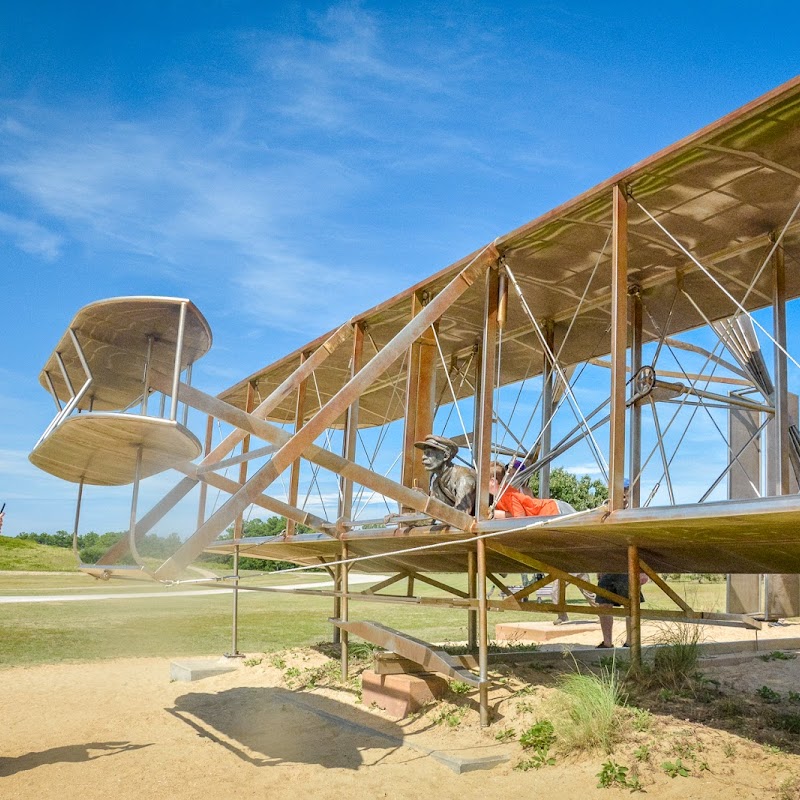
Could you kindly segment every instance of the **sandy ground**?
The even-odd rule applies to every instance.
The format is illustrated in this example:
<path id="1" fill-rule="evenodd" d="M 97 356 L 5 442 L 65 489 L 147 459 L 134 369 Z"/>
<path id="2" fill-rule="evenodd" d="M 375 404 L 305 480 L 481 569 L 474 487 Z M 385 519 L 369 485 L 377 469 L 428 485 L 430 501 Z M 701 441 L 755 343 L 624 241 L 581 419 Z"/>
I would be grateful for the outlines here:
<path id="1" fill-rule="evenodd" d="M 517 742 L 498 743 L 496 733 L 505 729 L 525 730 L 546 707 L 552 675 L 499 671 L 500 684 L 492 693 L 495 723 L 481 731 L 472 698 L 455 698 L 412 719 L 395 722 L 378 710 L 358 704 L 354 692 L 324 688 L 298 690 L 285 676 L 292 665 L 300 672 L 325 665 L 325 657 L 311 649 L 286 654 L 282 663 L 270 655 L 230 673 L 191 683 L 169 681 L 169 660 L 145 659 L 0 670 L 0 798 L 63 798 L 135 800 L 142 798 L 334 798 L 454 798 L 472 800 L 500 797 L 606 798 L 630 794 L 625 788 L 597 788 L 597 774 L 608 757 L 602 753 L 557 757 L 555 765 L 525 772 L 513 768 L 526 755 Z M 652 727 L 619 747 L 612 758 L 629 766 L 636 764 L 634 749 L 645 746 L 653 752 L 640 777 L 648 795 L 660 798 L 736 798 L 800 798 L 800 757 L 723 731 L 670 716 L 654 719 Z M 800 691 L 800 659 L 766 661 L 750 657 L 741 663 L 703 668 L 729 689 L 751 692 L 766 684 L 781 692 Z M 495 769 L 458 775 L 425 753 L 431 750 L 470 755 L 506 754 L 510 760 Z M 659 766 L 680 751 L 691 768 L 689 777 L 669 778 Z M 780 648 L 780 637 L 800 636 L 800 625 L 766 630 L 760 637 L 769 639 L 765 652 Z M 462 723 L 454 730 L 435 719 L 465 706 Z"/>

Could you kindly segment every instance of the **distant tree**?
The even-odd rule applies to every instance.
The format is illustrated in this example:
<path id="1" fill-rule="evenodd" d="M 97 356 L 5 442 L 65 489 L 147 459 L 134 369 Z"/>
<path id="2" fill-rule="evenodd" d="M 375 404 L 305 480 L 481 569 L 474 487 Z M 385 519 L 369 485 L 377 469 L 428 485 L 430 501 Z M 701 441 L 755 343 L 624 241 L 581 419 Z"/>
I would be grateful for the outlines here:
<path id="1" fill-rule="evenodd" d="M 259 518 L 244 521 L 242 528 L 242 534 L 244 538 L 255 537 L 276 536 L 285 532 L 287 519 L 281 516 L 273 516 L 264 521 Z M 255 570 L 264 572 L 275 571 L 295 566 L 295 564 L 288 562 L 268 560 L 244 556 L 240 556 L 239 563 L 240 569 L 247 570 Z M 233 568 L 233 556 L 205 553 L 198 560 L 220 564 Z M 221 535 L 219 539 L 233 539 L 234 529 L 232 525 Z M 307 526 L 298 523 L 296 527 L 296 533 L 307 533 L 313 530 Z"/>
<path id="2" fill-rule="evenodd" d="M 608 486 L 598 479 L 592 480 L 587 474 L 580 478 L 561 467 L 551 470 L 550 481 L 550 497 L 567 502 L 577 510 L 583 510 L 597 507 L 608 499 Z M 539 485 L 539 475 L 535 474 L 530 482 L 530 486 L 534 494 L 538 495 Z"/>

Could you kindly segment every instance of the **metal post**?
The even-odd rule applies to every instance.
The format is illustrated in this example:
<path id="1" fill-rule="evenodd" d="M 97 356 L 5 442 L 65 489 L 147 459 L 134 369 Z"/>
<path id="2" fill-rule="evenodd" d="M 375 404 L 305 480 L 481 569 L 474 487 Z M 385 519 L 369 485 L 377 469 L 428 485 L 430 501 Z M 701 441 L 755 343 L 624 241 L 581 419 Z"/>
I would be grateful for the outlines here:
<path id="1" fill-rule="evenodd" d="M 189 403 L 184 403 L 182 418 L 182 424 L 186 427 L 188 423 Z M 186 381 L 187 385 L 191 385 L 192 379 L 193 364 L 190 363 L 187 367 L 186 372 Z"/>
<path id="2" fill-rule="evenodd" d="M 640 403 L 635 403 L 630 409 L 630 473 L 629 506 L 638 509 L 640 502 L 641 482 L 640 478 L 641 466 L 641 407 Z M 636 376 L 642 365 L 642 330 L 643 324 L 641 295 L 639 286 L 632 286 L 629 290 L 629 295 L 632 299 L 631 310 L 632 329 L 631 334 L 631 376 Z"/>
<path id="3" fill-rule="evenodd" d="M 187 309 L 187 305 L 184 301 L 180 307 L 176 346 L 175 360 L 173 374 L 170 417 L 170 420 L 177 421 L 178 401 L 178 387 L 180 380 L 183 345 Z"/>
<path id="4" fill-rule="evenodd" d="M 476 553 L 470 551 L 467 555 L 467 579 L 469 599 L 473 600 L 477 598 L 477 584 Z M 468 651 L 473 654 L 477 648 L 478 637 L 477 639 L 478 616 L 476 610 L 470 609 L 467 614 L 468 618 L 467 636 Z"/>
<path id="5" fill-rule="evenodd" d="M 349 564 L 340 564 L 340 588 L 341 612 L 340 619 L 346 623 L 349 619 L 349 601 L 348 597 L 349 589 Z M 349 642 L 348 631 L 340 630 L 341 642 L 341 673 L 342 681 L 347 682 L 349 675 Z M 343 541 L 341 544 L 341 554 L 340 558 L 344 561 L 348 558 L 348 550 L 347 543 Z"/>
<path id="6" fill-rule="evenodd" d="M 356 459 L 358 425 L 359 397 L 347 408 L 342 447 L 342 457 L 352 461 Z M 358 373 L 363 364 L 363 346 L 365 330 L 363 324 L 354 324 L 353 329 L 353 337 L 350 367 L 351 378 Z M 352 520 L 353 486 L 353 479 L 342 476 L 340 482 L 339 519 L 344 522 Z M 347 633 L 334 626 L 333 631 L 333 644 L 340 643 L 342 650 L 343 676 L 347 676 L 348 668 L 346 663 L 348 646 Z M 348 607 L 341 594 L 333 598 L 333 618 L 343 618 L 342 614 L 348 614 Z M 343 566 L 337 567 L 338 589 L 343 593 L 345 582 L 345 570 Z"/>
<path id="7" fill-rule="evenodd" d="M 143 379 L 143 392 L 140 412 L 142 416 L 147 414 L 149 394 L 149 377 L 154 337 L 151 335 L 147 337 L 147 348 Z"/>
<path id="8" fill-rule="evenodd" d="M 489 469 L 491 461 L 494 387 L 494 373 L 496 368 L 499 294 L 499 277 L 497 268 L 487 270 L 485 288 L 484 324 L 480 394 L 476 399 L 480 408 L 479 425 L 475 433 L 477 445 L 476 458 L 478 469 L 478 488 L 476 500 L 476 518 L 480 521 L 489 518 Z M 488 689 L 488 639 L 487 572 L 485 540 L 479 539 L 477 543 L 478 640 L 478 651 L 480 686 L 480 723 L 482 727 L 489 725 Z"/>
<path id="9" fill-rule="evenodd" d="M 342 566 L 337 564 L 334 568 L 335 572 L 334 587 L 335 592 L 333 600 L 333 615 L 334 619 L 341 619 L 342 609 L 341 591 L 342 589 Z M 334 625 L 333 629 L 332 644 L 341 644 L 341 637 L 342 633 L 340 628 Z"/>
<path id="10" fill-rule="evenodd" d="M 79 552 L 78 543 L 78 533 L 84 483 L 82 479 L 79 483 L 73 531 L 73 550 L 76 560 L 79 565 L 82 563 Z"/>
<path id="11" fill-rule="evenodd" d="M 554 377 L 554 370 L 546 349 L 543 348 L 542 389 L 542 430 L 540 454 L 539 458 L 545 458 L 550 454 L 552 443 L 552 424 Z M 549 459 L 543 466 L 539 475 L 539 498 L 550 498 L 550 485 L 551 463 Z M 554 326 L 552 321 L 547 321 L 544 326 L 544 333 L 548 349 L 554 353 Z"/>
<path id="12" fill-rule="evenodd" d="M 343 436 L 342 453 L 343 457 L 350 461 L 356 461 L 360 397 L 356 398 L 347 409 Z M 353 481 L 351 477 L 340 476 L 340 496 L 339 519 L 349 523 L 352 519 L 353 493 Z M 350 365 L 350 372 L 351 378 L 359 372 L 363 364 L 363 347 L 365 330 L 363 324 L 355 324 L 353 332 L 353 346 Z"/>
<path id="13" fill-rule="evenodd" d="M 640 671 L 642 662 L 641 645 L 640 582 L 640 569 L 638 549 L 637 545 L 628 545 L 628 554 L 629 592 L 630 609 L 628 639 L 631 656 L 631 666 L 633 670 Z"/>
<path id="14" fill-rule="evenodd" d="M 298 383 L 295 406 L 295 418 L 294 429 L 295 433 L 301 429 L 304 424 L 307 386 L 307 378 Z M 287 500 L 290 505 L 296 506 L 298 501 L 300 474 L 302 461 L 299 456 L 291 465 Z M 286 530 L 286 536 L 293 536 L 296 529 L 295 520 L 287 519 Z M 300 367 L 309 358 L 310 354 L 305 352 L 300 354 Z"/>
<path id="15" fill-rule="evenodd" d="M 136 518 L 137 510 L 143 447 L 140 443 L 137 448 L 136 460 L 129 523 L 129 548 L 134 561 L 141 566 L 144 566 L 136 546 Z"/>
<path id="16" fill-rule="evenodd" d="M 610 452 L 609 456 L 610 478 L 609 506 L 612 512 L 624 508 L 624 491 L 623 487 L 625 460 L 626 368 L 627 330 L 627 199 L 621 186 L 617 184 L 613 188 L 612 272 L 611 380 L 610 436 Z"/>
<path id="17" fill-rule="evenodd" d="M 786 296 L 784 251 L 781 243 L 773 254 L 773 296 L 774 330 L 775 339 L 779 346 L 774 348 L 774 367 L 775 381 L 774 396 L 775 413 L 773 423 L 775 431 L 773 452 L 775 468 L 772 473 L 775 477 L 775 495 L 786 495 L 790 493 L 789 453 L 789 425 L 787 367 L 787 359 L 786 355 L 787 341 Z"/>
<path id="18" fill-rule="evenodd" d="M 238 649 L 238 627 L 240 548 L 237 543 L 234 548 L 233 563 L 233 572 L 234 578 L 232 596 L 232 618 L 231 651 L 227 656 L 233 658 L 241 656 Z M 249 414 L 253 409 L 255 392 L 254 385 L 248 382 L 245 404 L 245 409 Z M 234 523 L 234 540 L 238 542 L 243 536 L 243 514 L 239 514 Z M 247 479 L 248 461 L 244 461 L 240 464 L 239 475 L 239 484 L 244 485 Z M 242 441 L 242 455 L 246 454 L 249 450 L 251 437 L 247 434 Z"/>
<path id="19" fill-rule="evenodd" d="M 200 487 L 200 491 L 198 507 L 197 522 L 198 529 L 205 521 L 205 515 L 207 496 L 208 485 L 206 481 L 202 481 Z M 210 413 L 207 417 L 207 422 L 204 446 L 204 455 L 208 455 L 211 450 L 213 439 L 213 430 L 214 418 Z"/>

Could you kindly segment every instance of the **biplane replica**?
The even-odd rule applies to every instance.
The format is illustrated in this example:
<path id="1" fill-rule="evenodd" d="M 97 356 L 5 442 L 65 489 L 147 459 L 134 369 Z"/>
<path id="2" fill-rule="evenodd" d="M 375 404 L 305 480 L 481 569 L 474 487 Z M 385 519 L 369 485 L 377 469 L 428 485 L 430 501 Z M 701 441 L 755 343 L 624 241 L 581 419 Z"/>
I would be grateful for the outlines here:
<path id="1" fill-rule="evenodd" d="M 36 466 L 80 486 L 133 484 L 129 537 L 82 570 L 96 577 L 146 577 L 169 583 L 181 581 L 185 569 L 204 550 L 325 568 L 334 579 L 333 589 L 303 590 L 332 597 L 332 620 L 346 670 L 348 633 L 361 636 L 439 671 L 487 688 L 489 610 L 577 612 L 630 617 L 632 662 L 640 660 L 642 617 L 760 627 L 752 609 L 712 613 L 694 610 L 660 578 L 663 573 L 703 572 L 770 576 L 788 597 L 800 570 L 800 433 L 790 379 L 800 375 L 787 329 L 787 305 L 800 294 L 800 77 L 458 261 L 214 396 L 191 385 L 191 367 L 211 346 L 211 330 L 199 310 L 186 298 L 130 297 L 95 302 L 78 312 L 40 374 L 59 411 L 29 457 Z M 493 519 L 489 467 L 495 461 L 524 463 L 507 481 L 520 486 L 536 475 L 539 497 L 549 497 L 551 468 L 576 454 L 593 460 L 609 491 L 608 501 L 593 509 L 548 516 Z M 416 603 L 464 610 L 475 672 L 427 644 L 376 623 L 350 620 L 351 601 Z M 459 458 L 476 472 L 476 500 L 473 514 L 429 494 L 429 477 L 416 444 L 433 433 L 459 442 Z M 198 486 L 198 526 L 163 564 L 152 569 L 136 551 L 143 535 Z M 168 468 L 182 475 L 160 501 L 141 516 L 137 510 L 139 482 Z M 254 507 L 287 518 L 286 530 L 278 536 L 242 538 L 242 519 Z M 675 604 L 674 610 L 640 608 L 640 573 L 645 573 Z M 628 573 L 630 596 L 615 595 L 577 573 Z M 312 494 L 324 475 L 337 486 L 337 507 L 322 513 Z M 618 604 L 590 606 L 567 603 L 568 583 Z M 502 575 L 524 571 L 544 576 L 521 589 L 504 585 Z M 208 418 L 204 443 L 187 428 L 187 408 Z M 380 576 L 368 589 L 354 591 L 348 579 L 355 571 Z M 553 605 L 535 601 L 539 590 L 560 581 Z M 209 486 L 228 495 L 218 507 L 207 510 Z M 702 438 L 702 457 L 680 455 L 697 435 Z M 448 583 L 447 574 L 467 575 L 466 589 Z M 218 423 L 228 432 L 215 444 L 212 431 Z M 498 599 L 487 597 L 490 583 L 504 591 Z M 229 582 L 246 589 L 236 567 Z M 119 564 L 129 550 L 135 565 Z M 219 538 L 233 524 L 234 538 Z"/>

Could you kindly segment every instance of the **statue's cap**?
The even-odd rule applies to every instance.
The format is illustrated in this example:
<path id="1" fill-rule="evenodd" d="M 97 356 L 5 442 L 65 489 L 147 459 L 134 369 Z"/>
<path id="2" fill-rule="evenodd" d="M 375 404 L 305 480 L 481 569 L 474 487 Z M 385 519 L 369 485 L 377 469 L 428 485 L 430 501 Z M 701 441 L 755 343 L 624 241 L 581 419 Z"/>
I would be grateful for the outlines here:
<path id="1" fill-rule="evenodd" d="M 451 439 L 433 434 L 429 434 L 423 441 L 415 442 L 414 446 L 421 449 L 428 447 L 438 449 L 444 452 L 450 457 L 456 456 L 460 446 Z"/>

